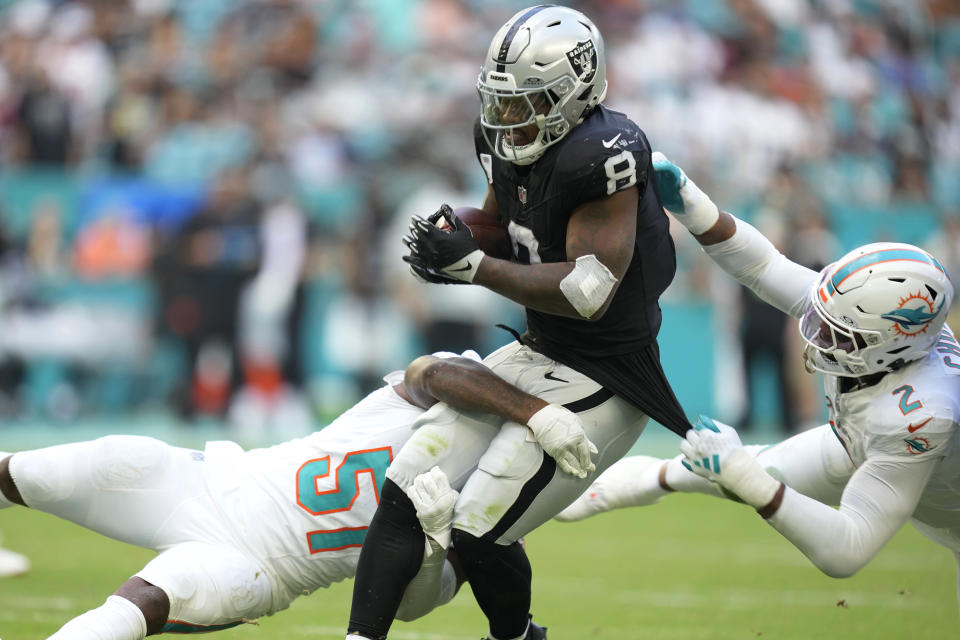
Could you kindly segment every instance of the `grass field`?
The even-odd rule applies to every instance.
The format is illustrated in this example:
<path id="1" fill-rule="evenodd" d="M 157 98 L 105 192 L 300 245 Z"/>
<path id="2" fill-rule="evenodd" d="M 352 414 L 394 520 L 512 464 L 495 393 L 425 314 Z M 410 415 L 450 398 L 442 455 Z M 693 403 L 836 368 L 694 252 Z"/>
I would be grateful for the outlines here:
<path id="1" fill-rule="evenodd" d="M 760 638 L 767 640 L 854 639 L 941 640 L 960 637 L 957 609 L 955 566 L 951 554 L 908 527 L 865 569 L 852 579 L 836 580 L 822 575 L 747 507 L 701 496 L 671 496 L 656 506 L 615 512 L 577 523 L 549 523 L 526 539 L 535 574 L 533 612 L 537 621 L 550 627 L 550 640 L 582 639 L 733 640 Z M 111 541 L 44 514 L 13 508 L 0 511 L 0 526 L 7 546 L 29 554 L 34 565 L 30 575 L 0 581 L 0 639 L 31 640 L 46 637 L 72 616 L 102 603 L 106 596 L 150 557 L 150 552 Z M 224 639 L 343 639 L 352 583 L 346 582 L 300 599 L 291 609 L 262 620 L 259 627 L 249 626 L 217 633 Z M 452 603 L 413 623 L 396 623 L 390 638 L 398 640 L 476 640 L 485 634 L 485 623 L 466 587 Z"/>

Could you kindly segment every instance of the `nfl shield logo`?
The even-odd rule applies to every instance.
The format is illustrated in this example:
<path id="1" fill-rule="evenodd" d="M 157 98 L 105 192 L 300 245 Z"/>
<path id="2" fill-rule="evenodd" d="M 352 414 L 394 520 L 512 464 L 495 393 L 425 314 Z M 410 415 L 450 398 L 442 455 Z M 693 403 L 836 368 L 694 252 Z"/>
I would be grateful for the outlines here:
<path id="1" fill-rule="evenodd" d="M 575 48 L 567 52 L 566 55 L 575 75 L 584 83 L 589 83 L 593 78 L 596 72 L 597 66 L 597 54 L 594 44 L 591 40 L 578 42 Z"/>
<path id="2" fill-rule="evenodd" d="M 519 200 L 522 205 L 527 205 L 527 189 L 523 186 L 518 186 L 517 191 L 518 189 L 518 196 Z"/>

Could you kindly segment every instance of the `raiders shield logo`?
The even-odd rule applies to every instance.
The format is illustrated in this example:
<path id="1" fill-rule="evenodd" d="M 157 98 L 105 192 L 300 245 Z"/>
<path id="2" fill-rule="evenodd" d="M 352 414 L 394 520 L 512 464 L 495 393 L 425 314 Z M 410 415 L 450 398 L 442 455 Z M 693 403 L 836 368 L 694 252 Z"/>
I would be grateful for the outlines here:
<path id="1" fill-rule="evenodd" d="M 589 83 L 593 78 L 596 72 L 597 62 L 597 54 L 592 40 L 577 43 L 576 47 L 566 53 L 569 62 L 576 76 L 584 83 Z"/>
<path id="2" fill-rule="evenodd" d="M 518 193 L 518 199 L 522 205 L 527 205 L 527 190 L 523 185 L 517 187 Z"/>

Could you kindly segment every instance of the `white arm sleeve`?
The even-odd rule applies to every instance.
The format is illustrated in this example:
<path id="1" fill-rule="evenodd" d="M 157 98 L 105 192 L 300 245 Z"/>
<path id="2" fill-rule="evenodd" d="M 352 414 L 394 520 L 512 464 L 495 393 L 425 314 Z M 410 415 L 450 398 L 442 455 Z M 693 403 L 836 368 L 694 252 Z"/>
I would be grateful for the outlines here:
<path id="1" fill-rule="evenodd" d="M 839 505 L 845 486 L 856 469 L 839 440 L 827 424 L 801 432 L 779 443 L 764 447 L 756 454 L 758 462 L 772 476 L 802 494 L 828 505 Z M 755 447 L 748 446 L 747 449 L 752 451 Z"/>
<path id="2" fill-rule="evenodd" d="M 905 523 L 914 511 L 925 486 L 939 459 L 932 459 L 915 462 L 867 461 L 853 474 L 844 492 L 837 510 L 787 488 L 781 506 L 768 522 L 791 542 L 815 565 L 828 576 L 840 578 L 851 576 L 868 563 Z"/>
<path id="3" fill-rule="evenodd" d="M 427 537 L 427 546 L 421 568 L 407 586 L 397 612 L 397 619 L 404 621 L 412 621 L 425 615 L 437 607 L 450 601 L 457 592 L 457 579 L 452 564 L 446 560 L 446 553 L 439 543 Z"/>
<path id="4" fill-rule="evenodd" d="M 735 217 L 736 231 L 732 237 L 720 243 L 703 247 L 704 251 L 725 271 L 754 292 L 758 297 L 791 316 L 800 317 L 807 308 L 810 288 L 815 285 L 818 276 L 816 272 L 788 259 L 764 236 L 750 224 Z"/>

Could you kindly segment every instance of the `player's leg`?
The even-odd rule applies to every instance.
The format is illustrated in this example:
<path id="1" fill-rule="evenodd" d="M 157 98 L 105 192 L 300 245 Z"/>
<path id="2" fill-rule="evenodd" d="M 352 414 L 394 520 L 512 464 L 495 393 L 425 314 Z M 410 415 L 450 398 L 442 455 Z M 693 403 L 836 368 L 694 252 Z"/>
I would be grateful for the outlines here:
<path id="1" fill-rule="evenodd" d="M 9 466 L 12 458 L 12 454 L 8 452 L 0 451 L 0 508 L 4 508 L 12 506 L 15 504 L 25 506 L 24 501 L 10 475 Z"/>
<path id="2" fill-rule="evenodd" d="M 9 476 L 8 466 L 11 454 L 0 450 L 0 509 L 23 503 L 18 491 Z M 11 550 L 0 547 L 0 577 L 11 577 L 23 575 L 29 570 L 30 564 L 26 556 Z"/>
<path id="3" fill-rule="evenodd" d="M 491 639 L 508 640 L 525 637 L 529 630 L 530 587 L 531 573 L 517 540 L 552 517 L 585 489 L 595 476 L 629 451 L 644 428 L 648 418 L 627 402 L 603 393 L 594 393 L 567 404 L 575 409 L 586 427 L 589 436 L 599 449 L 596 460 L 597 471 L 583 480 L 558 471 L 552 458 L 544 453 L 522 425 L 511 423 L 504 425 L 462 491 L 457 507 L 453 538 L 475 597 L 488 619 Z M 563 371 L 571 383 L 577 379 L 575 372 Z M 537 394 L 556 403 L 549 391 Z"/>
<path id="4" fill-rule="evenodd" d="M 199 452 L 173 447 L 152 438 L 129 436 L 109 436 L 98 440 L 20 452 L 0 463 L 0 484 L 22 504 L 63 518 L 95 531 L 122 541 L 153 549 L 169 546 L 206 532 L 218 539 L 218 522 L 206 522 L 215 510 L 204 488 L 203 456 Z M 149 633 L 158 633 L 166 622 L 170 599 L 162 588 L 143 578 L 131 578 L 99 607 L 71 620 L 54 638 L 140 638 Z"/>
<path id="5" fill-rule="evenodd" d="M 502 420 L 489 415 L 459 413 L 440 403 L 423 414 L 413 436 L 401 450 L 390 466 L 380 497 L 380 503 L 368 530 L 361 550 L 355 579 L 347 637 L 375 639 L 385 637 L 395 617 L 406 587 L 420 569 L 424 547 L 424 535 L 412 503 L 406 493 L 416 476 L 438 465 L 443 470 L 454 488 L 460 488 L 476 466 L 476 462 L 498 430 Z"/>
<path id="6" fill-rule="evenodd" d="M 573 503 L 555 518 L 562 521 L 574 521 L 618 508 L 652 505 L 670 492 L 699 493 L 721 497 L 729 497 L 716 485 L 686 469 L 682 463 L 682 456 L 666 459 L 651 458 L 646 456 L 629 456 L 619 461 L 604 473 Z M 755 455 L 768 472 L 799 492 L 827 504 L 838 504 L 844 487 L 855 467 L 827 424 L 795 435 L 775 445 L 750 445 L 745 448 Z"/>
<path id="7" fill-rule="evenodd" d="M 97 440 L 19 452 L 7 459 L 5 467 L 0 467 L 0 481 L 5 493 L 12 488 L 12 499 L 31 508 L 52 514 L 123 542 L 154 549 L 178 541 L 163 538 L 170 534 L 171 527 L 168 523 L 171 514 L 179 505 L 195 496 L 203 495 L 203 457 L 199 452 L 170 446 L 156 439 L 137 436 L 108 436 Z"/>
<path id="8" fill-rule="evenodd" d="M 214 631 L 233 627 L 273 612 L 272 585 L 262 566 L 243 552 L 221 544 L 191 542 L 174 546 L 162 552 L 116 591 L 101 607 L 87 612 L 69 621 L 50 640 L 130 640 L 160 633 L 189 633 Z"/>
<path id="9" fill-rule="evenodd" d="M 169 611 L 169 599 L 162 590 L 138 577 L 132 577 L 125 583 L 99 607 L 86 612 L 69 621 L 47 640 L 140 640 L 148 635 L 160 633 L 167 619 Z"/>

